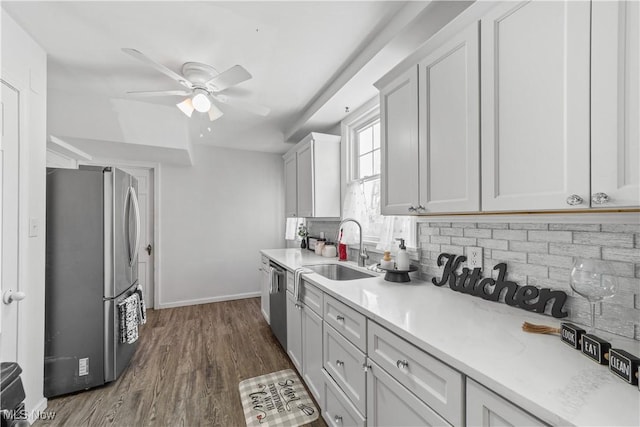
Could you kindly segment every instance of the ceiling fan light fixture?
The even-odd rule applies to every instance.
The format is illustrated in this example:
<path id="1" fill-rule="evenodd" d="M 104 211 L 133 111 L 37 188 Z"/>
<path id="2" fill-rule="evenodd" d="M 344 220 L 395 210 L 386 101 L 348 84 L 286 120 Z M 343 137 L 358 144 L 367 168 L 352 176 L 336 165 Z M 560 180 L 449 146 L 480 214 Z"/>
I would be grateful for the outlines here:
<path id="1" fill-rule="evenodd" d="M 207 93 L 205 91 L 197 89 L 192 99 L 192 104 L 196 111 L 203 113 L 208 112 L 212 105 Z"/>
<path id="2" fill-rule="evenodd" d="M 214 104 L 211 104 L 211 107 L 208 112 L 209 117 L 210 121 L 214 121 L 218 119 L 223 116 L 224 113 Z"/>
<path id="3" fill-rule="evenodd" d="M 186 98 L 185 100 L 175 105 L 186 115 L 186 116 L 190 118 L 195 108 L 194 107 L 191 98 Z"/>

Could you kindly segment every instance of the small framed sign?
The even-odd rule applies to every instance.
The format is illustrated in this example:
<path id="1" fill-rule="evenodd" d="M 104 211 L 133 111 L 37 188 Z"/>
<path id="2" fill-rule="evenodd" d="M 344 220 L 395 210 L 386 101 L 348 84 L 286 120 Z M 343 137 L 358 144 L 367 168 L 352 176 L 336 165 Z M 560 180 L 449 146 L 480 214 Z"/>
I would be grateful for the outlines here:
<path id="1" fill-rule="evenodd" d="M 610 371 L 627 382 L 633 385 L 638 385 L 638 378 L 636 374 L 640 365 L 640 359 L 629 353 L 623 350 L 617 349 L 611 349 L 609 353 L 609 367 Z"/>
<path id="2" fill-rule="evenodd" d="M 563 342 L 571 346 L 575 349 L 580 349 L 581 341 L 582 337 L 586 331 L 570 323 L 561 323 L 561 338 Z"/>
<path id="3" fill-rule="evenodd" d="M 593 360 L 600 364 L 604 365 L 609 362 L 605 356 L 609 351 L 611 347 L 610 343 L 601 339 L 594 335 L 590 334 L 586 334 L 582 336 L 582 353 Z"/>

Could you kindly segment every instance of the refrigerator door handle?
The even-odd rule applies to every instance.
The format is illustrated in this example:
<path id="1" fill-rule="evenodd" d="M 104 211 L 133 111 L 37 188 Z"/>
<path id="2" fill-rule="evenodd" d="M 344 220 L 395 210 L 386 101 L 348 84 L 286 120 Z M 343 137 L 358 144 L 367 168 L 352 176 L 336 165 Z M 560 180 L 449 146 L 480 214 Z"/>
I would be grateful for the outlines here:
<path id="1" fill-rule="evenodd" d="M 133 186 L 129 187 L 131 194 L 130 201 L 134 208 L 136 225 L 135 232 L 135 242 L 133 248 L 133 253 L 130 260 L 130 265 L 132 266 L 136 259 L 138 255 L 140 240 L 140 212 L 137 195 L 135 190 Z"/>

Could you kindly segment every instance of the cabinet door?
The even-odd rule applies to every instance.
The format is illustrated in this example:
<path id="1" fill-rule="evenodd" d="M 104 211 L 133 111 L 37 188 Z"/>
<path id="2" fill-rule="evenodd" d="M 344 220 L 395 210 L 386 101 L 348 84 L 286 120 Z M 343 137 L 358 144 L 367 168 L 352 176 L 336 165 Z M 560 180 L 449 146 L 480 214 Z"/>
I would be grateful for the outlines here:
<path id="1" fill-rule="evenodd" d="M 323 378 L 322 370 L 323 364 L 323 354 L 322 349 L 323 337 L 322 335 L 323 331 L 322 318 L 307 307 L 303 306 L 302 313 L 302 369 L 304 381 L 322 408 L 323 406 L 322 396 Z"/>
<path id="2" fill-rule="evenodd" d="M 417 85 L 418 77 L 417 68 L 413 68 L 380 90 L 381 138 L 381 214 L 386 215 L 405 215 L 414 213 L 419 204 L 418 181 L 418 99 Z"/>
<path id="3" fill-rule="evenodd" d="M 301 217 L 313 217 L 313 196 L 314 192 L 313 171 L 313 141 L 300 149 L 297 153 L 297 214 Z"/>
<path id="4" fill-rule="evenodd" d="M 268 264 L 261 264 L 260 272 L 261 282 L 261 310 L 264 317 L 268 324 L 270 322 L 270 277 L 269 268 Z"/>
<path id="5" fill-rule="evenodd" d="M 419 105 L 420 205 L 428 212 L 480 211 L 480 139 L 479 116 L 479 62 L 478 51 L 479 23 L 474 24 L 445 43 L 419 63 Z"/>
<path id="6" fill-rule="evenodd" d="M 487 427 L 492 426 L 544 426 L 545 424 L 516 406 L 472 380 L 467 379 L 467 425 Z"/>
<path id="7" fill-rule="evenodd" d="M 620 207 L 640 205 L 640 68 L 639 64 L 640 46 L 640 5 L 637 1 L 615 2 L 594 1 L 592 5 L 592 66 L 591 119 L 592 126 L 591 143 L 591 193 L 605 193 L 610 200 L 599 204 L 597 196 L 592 202 L 592 207 Z"/>
<path id="8" fill-rule="evenodd" d="M 367 384 L 367 424 L 374 426 L 446 426 L 451 425 L 416 397 L 377 365 L 369 360 L 370 367 L 368 371 Z"/>
<path id="9" fill-rule="evenodd" d="M 288 157 L 284 158 L 284 169 L 285 191 L 285 217 L 297 217 L 297 164 L 296 153 L 291 153 Z"/>
<path id="10" fill-rule="evenodd" d="M 588 204 L 569 205 L 566 198 L 574 194 L 589 201 L 589 131 L 590 1 L 532 1 L 518 3 L 506 2 L 491 10 L 481 21 L 481 43 L 482 139 L 482 209 L 486 211 L 507 210 L 534 210 L 586 208 Z"/>
<path id="11" fill-rule="evenodd" d="M 302 305 L 296 302 L 292 294 L 287 291 L 287 302 L 286 306 L 287 312 L 287 354 L 298 371 L 298 372 L 302 373 L 302 313 L 301 309 Z"/>

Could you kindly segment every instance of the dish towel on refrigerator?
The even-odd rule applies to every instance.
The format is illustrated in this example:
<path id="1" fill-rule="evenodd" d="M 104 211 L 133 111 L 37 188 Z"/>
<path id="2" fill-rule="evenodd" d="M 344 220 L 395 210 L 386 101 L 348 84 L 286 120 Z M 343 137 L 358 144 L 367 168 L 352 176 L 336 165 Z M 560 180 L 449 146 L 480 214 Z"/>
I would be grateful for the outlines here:
<path id="1" fill-rule="evenodd" d="M 309 269 L 302 267 L 298 268 L 294 271 L 294 300 L 297 302 L 301 301 L 300 300 L 300 283 L 303 274 L 313 273 L 313 271 Z"/>
<path id="2" fill-rule="evenodd" d="M 146 316 L 146 305 L 144 299 L 143 290 L 139 283 L 134 292 L 138 295 L 138 302 L 139 300 L 138 309 L 138 321 L 140 325 L 146 324 L 147 319 Z"/>
<path id="3" fill-rule="evenodd" d="M 118 304 L 119 315 L 120 323 L 119 321 L 120 339 L 121 343 L 126 343 L 133 344 L 138 338 L 138 313 L 139 301 L 138 294 L 134 293 Z"/>

